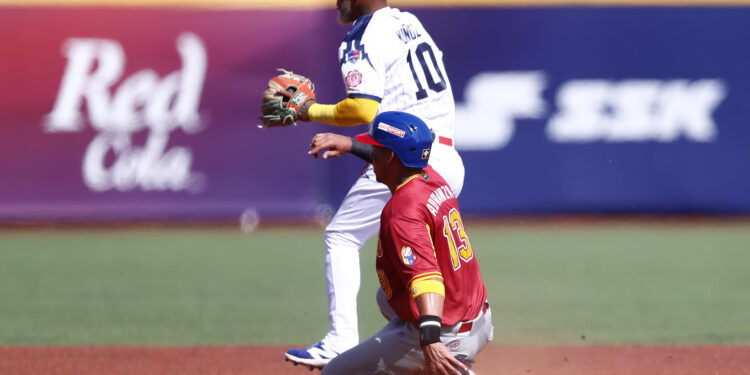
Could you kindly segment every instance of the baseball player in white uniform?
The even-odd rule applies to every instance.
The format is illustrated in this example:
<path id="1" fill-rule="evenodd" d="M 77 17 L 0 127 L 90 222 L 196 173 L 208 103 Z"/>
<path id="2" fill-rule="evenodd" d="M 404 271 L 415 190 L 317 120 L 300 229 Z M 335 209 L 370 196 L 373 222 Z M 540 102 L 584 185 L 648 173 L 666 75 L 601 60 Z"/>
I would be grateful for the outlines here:
<path id="1" fill-rule="evenodd" d="M 456 196 L 461 192 L 464 178 L 463 162 L 453 146 L 454 122 L 454 101 L 450 83 L 442 59 L 442 53 L 415 15 L 387 6 L 386 0 L 338 0 L 339 22 L 343 24 L 355 23 L 337 52 L 348 97 L 335 105 L 318 104 L 313 97 L 291 99 L 299 109 L 281 114 L 295 120 L 322 122 L 337 126 L 352 126 L 371 123 L 377 114 L 386 111 L 401 111 L 410 113 L 423 119 L 435 135 L 430 164 L 446 181 Z M 387 186 L 377 182 L 371 164 L 357 180 L 349 191 L 325 232 L 325 264 L 330 326 L 328 334 L 319 342 L 305 349 L 292 349 L 285 354 L 288 361 L 313 367 L 322 367 L 339 354 L 359 344 L 356 298 L 360 286 L 359 249 L 379 231 L 381 211 L 392 195 Z M 318 147 L 325 140 L 317 139 Z M 324 154 L 323 158 L 338 155 Z"/>

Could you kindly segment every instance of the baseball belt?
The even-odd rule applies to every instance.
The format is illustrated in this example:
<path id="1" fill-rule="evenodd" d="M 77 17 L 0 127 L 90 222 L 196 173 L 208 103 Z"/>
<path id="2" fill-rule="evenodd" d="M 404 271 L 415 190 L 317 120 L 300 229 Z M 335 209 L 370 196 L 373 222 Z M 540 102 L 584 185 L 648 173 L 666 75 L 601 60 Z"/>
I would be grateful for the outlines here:
<path id="1" fill-rule="evenodd" d="M 460 326 L 457 332 L 457 333 L 461 333 L 468 332 L 472 329 L 474 321 L 475 321 L 482 315 L 486 313 L 489 307 L 489 302 L 485 301 L 481 312 L 476 318 L 471 321 L 458 323 Z"/>
<path id="2" fill-rule="evenodd" d="M 445 145 L 453 147 L 453 142 L 452 138 L 442 137 L 444 136 L 439 136 L 438 138 L 438 142 Z"/>

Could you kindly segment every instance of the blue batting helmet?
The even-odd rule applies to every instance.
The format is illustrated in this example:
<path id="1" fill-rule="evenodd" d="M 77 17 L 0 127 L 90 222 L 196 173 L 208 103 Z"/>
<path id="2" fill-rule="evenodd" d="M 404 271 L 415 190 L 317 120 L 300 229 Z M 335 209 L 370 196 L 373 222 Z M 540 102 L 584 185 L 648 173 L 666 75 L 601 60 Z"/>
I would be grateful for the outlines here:
<path id="1" fill-rule="evenodd" d="M 393 150 L 403 164 L 408 167 L 415 168 L 422 168 L 427 167 L 434 135 L 426 124 L 418 117 L 405 112 L 392 111 L 379 114 L 374 120 L 368 132 L 360 134 L 355 137 L 357 141 Z"/>

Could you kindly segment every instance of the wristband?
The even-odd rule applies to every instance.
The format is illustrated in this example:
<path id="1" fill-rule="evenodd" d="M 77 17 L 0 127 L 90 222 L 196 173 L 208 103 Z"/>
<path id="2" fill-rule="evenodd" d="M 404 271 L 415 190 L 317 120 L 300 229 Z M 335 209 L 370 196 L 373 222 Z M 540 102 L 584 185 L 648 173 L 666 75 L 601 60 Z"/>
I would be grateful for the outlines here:
<path id="1" fill-rule="evenodd" d="M 360 158 L 369 163 L 372 163 L 372 158 L 371 154 L 373 149 L 372 145 L 371 145 L 357 141 L 352 137 L 352 143 L 351 154 L 356 156 Z"/>
<path id="2" fill-rule="evenodd" d="M 420 348 L 430 344 L 440 341 L 441 327 L 441 317 L 432 315 L 425 315 L 420 317 L 419 325 L 420 331 Z"/>

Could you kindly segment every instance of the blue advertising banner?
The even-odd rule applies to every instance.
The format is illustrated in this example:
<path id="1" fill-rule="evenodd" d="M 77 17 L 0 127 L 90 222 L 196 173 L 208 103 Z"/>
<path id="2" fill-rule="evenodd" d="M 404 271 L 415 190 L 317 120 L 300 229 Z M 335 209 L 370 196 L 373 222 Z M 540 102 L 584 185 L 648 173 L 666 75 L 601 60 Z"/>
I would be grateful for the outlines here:
<path id="1" fill-rule="evenodd" d="M 444 52 L 457 103 L 457 143 L 468 172 L 460 202 L 464 211 L 475 213 L 750 213 L 750 125 L 750 81 L 748 71 L 750 52 L 745 46 L 750 35 L 750 9 L 746 8 L 571 8 L 415 10 Z"/>

